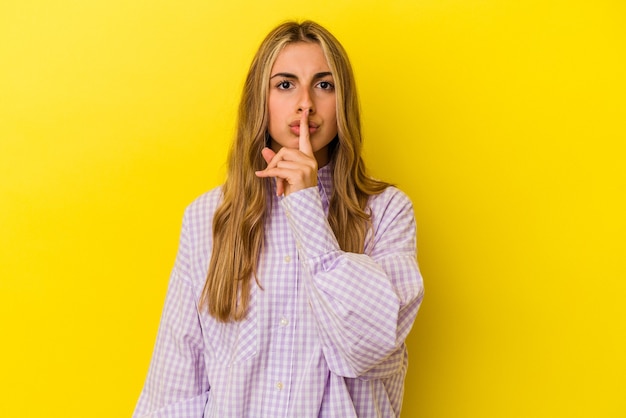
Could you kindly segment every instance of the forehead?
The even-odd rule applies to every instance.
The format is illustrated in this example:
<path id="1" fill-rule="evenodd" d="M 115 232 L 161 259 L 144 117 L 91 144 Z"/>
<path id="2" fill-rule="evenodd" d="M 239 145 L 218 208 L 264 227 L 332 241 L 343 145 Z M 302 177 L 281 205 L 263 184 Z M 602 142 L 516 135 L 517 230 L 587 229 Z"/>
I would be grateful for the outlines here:
<path id="1" fill-rule="evenodd" d="M 326 58 L 320 45 L 313 42 L 299 42 L 289 44 L 282 49 L 278 55 L 276 60 L 272 68 L 272 73 L 280 72 L 301 73 L 305 74 L 329 71 L 329 67 Z"/>

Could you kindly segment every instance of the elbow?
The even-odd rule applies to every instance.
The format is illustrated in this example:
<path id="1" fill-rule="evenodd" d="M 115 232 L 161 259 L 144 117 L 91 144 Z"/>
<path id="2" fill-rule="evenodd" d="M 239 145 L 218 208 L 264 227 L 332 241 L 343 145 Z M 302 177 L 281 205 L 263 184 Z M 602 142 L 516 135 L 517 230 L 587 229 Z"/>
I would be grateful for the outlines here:
<path id="1" fill-rule="evenodd" d="M 357 342 L 341 350 L 336 347 L 324 347 L 323 351 L 329 370 L 333 373 L 340 376 L 348 378 L 361 378 L 372 375 L 377 376 L 383 374 L 387 376 L 397 373 L 402 367 L 402 354 L 405 350 L 403 341 L 397 346 L 395 339 L 390 339 L 386 341 L 370 341 L 362 339 Z"/>

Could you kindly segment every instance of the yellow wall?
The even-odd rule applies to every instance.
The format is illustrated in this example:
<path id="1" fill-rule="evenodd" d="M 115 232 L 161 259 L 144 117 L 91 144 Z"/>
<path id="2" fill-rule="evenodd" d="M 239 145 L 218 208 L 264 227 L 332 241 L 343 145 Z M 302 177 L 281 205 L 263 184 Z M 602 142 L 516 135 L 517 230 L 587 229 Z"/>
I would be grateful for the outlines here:
<path id="1" fill-rule="evenodd" d="M 312 18 L 327 26 L 341 39 L 351 55 L 359 83 L 367 137 L 366 158 L 374 174 L 398 184 L 414 199 L 419 227 L 420 260 L 427 286 L 425 302 L 409 340 L 411 366 L 406 388 L 404 417 L 626 417 L 625 198 L 626 9 L 623 1 L 380 0 L 259 1 L 3 0 L 0 4 L 0 392 L 0 417 L 129 417 L 145 377 L 176 246 L 183 208 L 196 196 L 221 182 L 242 80 L 254 50 L 269 28 L 287 18 Z"/>

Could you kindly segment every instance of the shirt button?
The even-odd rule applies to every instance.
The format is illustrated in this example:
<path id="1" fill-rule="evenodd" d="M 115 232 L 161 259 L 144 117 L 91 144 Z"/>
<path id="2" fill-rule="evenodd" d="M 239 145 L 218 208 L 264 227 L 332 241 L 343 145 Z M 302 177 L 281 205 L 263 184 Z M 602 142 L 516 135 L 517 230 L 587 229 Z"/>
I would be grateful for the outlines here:
<path id="1" fill-rule="evenodd" d="M 288 255 L 284 257 L 284 261 L 285 263 L 289 263 L 291 261 L 291 257 Z"/>
<path id="2" fill-rule="evenodd" d="M 277 383 L 276 381 L 275 387 L 278 388 L 276 389 L 280 391 L 282 390 L 284 386 L 282 382 L 278 381 Z"/>
<path id="3" fill-rule="evenodd" d="M 288 325 L 289 321 L 284 317 L 283 316 L 280 320 L 280 325 L 284 327 L 284 326 Z"/>

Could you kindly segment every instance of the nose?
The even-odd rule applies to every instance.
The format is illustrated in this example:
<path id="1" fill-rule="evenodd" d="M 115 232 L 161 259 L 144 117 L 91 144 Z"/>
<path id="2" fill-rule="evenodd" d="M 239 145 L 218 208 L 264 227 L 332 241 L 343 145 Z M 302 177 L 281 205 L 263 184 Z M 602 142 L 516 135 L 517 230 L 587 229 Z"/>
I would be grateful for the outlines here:
<path id="1" fill-rule="evenodd" d="M 308 109 L 310 114 L 315 113 L 315 108 L 314 104 L 310 90 L 305 88 L 301 90 L 301 93 L 298 99 L 298 112 L 303 112 Z"/>

